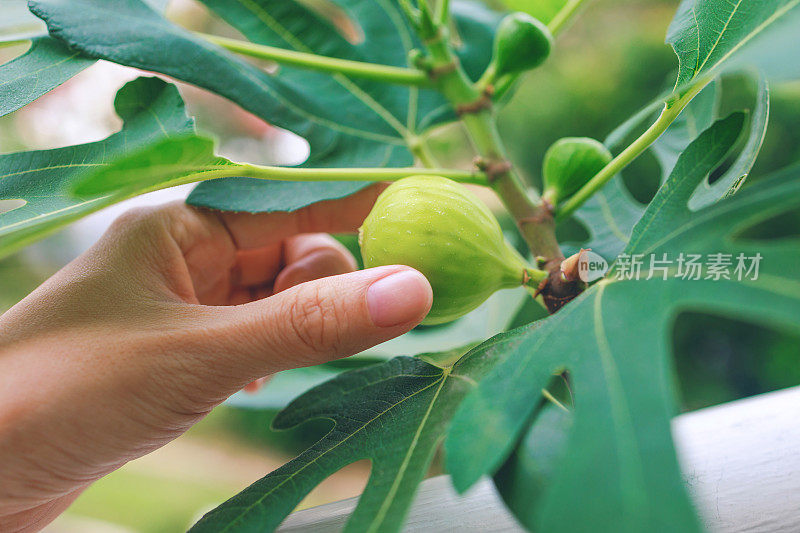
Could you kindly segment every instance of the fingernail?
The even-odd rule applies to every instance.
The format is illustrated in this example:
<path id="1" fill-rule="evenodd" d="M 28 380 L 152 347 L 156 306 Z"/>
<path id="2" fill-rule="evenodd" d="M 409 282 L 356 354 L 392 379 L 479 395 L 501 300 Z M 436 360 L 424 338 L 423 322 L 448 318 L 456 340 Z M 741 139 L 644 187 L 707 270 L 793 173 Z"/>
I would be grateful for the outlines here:
<path id="1" fill-rule="evenodd" d="M 430 308 L 432 297 L 430 285 L 424 276 L 416 270 L 403 270 L 374 282 L 368 289 L 366 295 L 369 313 L 374 324 L 380 327 L 390 327 L 421 319 Z"/>

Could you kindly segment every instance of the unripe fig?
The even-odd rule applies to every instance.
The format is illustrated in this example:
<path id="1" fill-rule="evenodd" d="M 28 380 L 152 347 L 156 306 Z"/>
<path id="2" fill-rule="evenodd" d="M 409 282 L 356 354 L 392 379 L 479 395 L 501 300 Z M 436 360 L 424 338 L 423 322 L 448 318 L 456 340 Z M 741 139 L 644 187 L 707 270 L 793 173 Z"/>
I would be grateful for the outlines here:
<path id="1" fill-rule="evenodd" d="M 493 66 L 495 79 L 508 74 L 514 74 L 535 68 L 543 62 L 549 55 L 553 39 L 551 33 L 545 25 L 533 17 L 525 13 L 518 12 L 507 15 L 501 22 L 495 35 Z"/>
<path id="2" fill-rule="evenodd" d="M 365 268 L 397 264 L 411 266 L 425 275 L 431 285 L 434 297 L 432 307 L 422 324 L 437 324 L 451 321 L 476 308 L 497 290 L 520 286 L 528 281 L 527 266 L 521 256 L 505 241 L 499 224 L 493 214 L 475 195 L 462 185 L 444 177 L 412 176 L 400 180 L 389 186 L 379 197 L 359 231 L 359 241 Z"/>
<path id="3" fill-rule="evenodd" d="M 612 155 L 604 145 L 595 139 L 585 138 L 563 138 L 555 142 L 545 153 L 543 164 L 544 198 L 554 205 L 572 195 L 577 191 L 612 160 Z"/>

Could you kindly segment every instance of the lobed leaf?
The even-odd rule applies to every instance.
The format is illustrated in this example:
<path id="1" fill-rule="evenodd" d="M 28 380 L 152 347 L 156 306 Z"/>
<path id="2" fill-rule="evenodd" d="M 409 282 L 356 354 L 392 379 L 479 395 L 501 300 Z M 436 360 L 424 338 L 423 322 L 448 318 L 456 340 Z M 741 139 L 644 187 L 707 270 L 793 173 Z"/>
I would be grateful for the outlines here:
<path id="1" fill-rule="evenodd" d="M 567 248 L 587 247 L 611 262 L 627 245 L 632 230 L 646 208 L 632 197 L 620 176 L 616 176 L 575 213 L 575 217 L 586 227 L 590 234 L 590 240 Z M 750 123 L 744 145 L 732 165 L 711 185 L 706 177 L 689 202 L 690 207 L 695 210 L 713 203 L 735 192 L 744 182 L 755 162 L 767 129 L 769 112 L 769 91 L 766 79 L 760 76 L 753 79 L 757 85 L 755 101 L 750 112 Z M 650 148 L 661 166 L 661 182 L 666 180 L 680 155 L 693 140 L 716 119 L 720 87 L 718 82 L 713 82 L 692 101 L 678 118 Z M 611 150 L 621 144 L 628 134 L 658 107 L 663 104 L 656 102 L 657 106 L 648 106 L 612 132 L 604 142 Z"/>
<path id="2" fill-rule="evenodd" d="M 157 78 L 139 78 L 120 89 L 115 100 L 115 109 L 125 123 L 121 131 L 99 142 L 48 150 L 22 152 L 0 155 L 0 256 L 9 254 L 30 242 L 54 231 L 66 224 L 101 208 L 142 192 L 138 186 L 123 188 L 114 192 L 86 193 L 81 196 L 74 195 L 73 189 L 77 183 L 103 166 L 129 152 L 162 140 L 166 136 L 191 134 L 194 129 L 193 121 L 186 114 L 183 102 L 175 87 Z"/>
<path id="3" fill-rule="evenodd" d="M 270 123 L 298 134 L 310 143 L 309 167 L 361 167 L 408 166 L 414 161 L 406 146 L 407 140 L 431 125 L 451 117 L 444 109 L 442 99 L 433 92 L 283 66 L 273 75 L 167 21 L 140 0 L 31 0 L 31 10 L 46 21 L 51 34 L 88 56 L 165 74 L 220 94 Z M 363 43 L 351 43 L 329 22 L 296 0 L 205 0 L 206 5 L 255 42 L 350 59 L 405 66 L 407 51 L 416 44 L 395 0 L 340 0 L 335 3 L 357 23 L 364 35 Z M 367 185 L 363 182 L 311 183 L 269 183 L 240 177 L 201 185 L 189 199 L 191 204 L 219 209 L 256 212 L 295 209 L 325 199 L 347 196 Z M 482 70 L 490 59 L 492 33 L 497 16 L 485 9 L 473 6 L 455 7 L 461 29 L 469 36 L 461 53 L 465 66 L 474 73 Z"/>
<path id="4" fill-rule="evenodd" d="M 30 39 L 30 46 L 24 54 L 12 60 L 0 65 L 0 117 L 15 111 L 36 100 L 65 82 L 96 62 L 69 47 L 59 40 L 49 37 L 41 21 L 29 12 L 26 0 L 5 0 L 0 9 L 0 43 Z M 167 0 L 144 0 L 155 8 L 163 12 L 166 7 Z"/>
<path id="5" fill-rule="evenodd" d="M 642 531 L 657 523 L 662 531 L 697 531 L 699 527 L 683 484 L 672 445 L 669 422 L 676 411 L 674 377 L 668 351 L 670 327 L 678 313 L 689 310 L 715 312 L 776 327 L 800 331 L 800 277 L 794 267 L 800 259 L 798 241 L 748 242 L 736 238 L 741 232 L 767 218 L 800 207 L 800 169 L 794 168 L 699 211 L 691 211 L 687 204 L 700 183 L 734 146 L 744 121 L 743 114 L 734 114 L 703 132 L 679 158 L 672 173 L 634 229 L 626 254 L 667 254 L 675 260 L 680 253 L 763 255 L 759 279 L 712 279 L 705 267 L 700 280 L 676 278 L 674 266 L 666 281 L 650 266 L 644 265 L 641 279 L 617 279 L 624 268 L 619 261 L 609 275 L 559 312 L 534 326 L 509 333 L 518 343 L 465 400 L 455 416 L 446 442 L 447 464 L 457 490 L 465 490 L 482 475 L 496 471 L 513 450 L 530 421 L 541 391 L 554 371 L 569 370 L 575 398 L 574 418 L 565 450 L 538 508 L 520 517 L 530 529 L 546 531 Z M 475 425 L 483 424 L 484 431 L 474 432 Z M 514 475 L 526 477 L 525 470 L 517 470 Z"/>
<path id="6" fill-rule="evenodd" d="M 679 59 L 679 66 L 676 88 L 681 89 L 700 79 L 710 79 L 724 70 L 752 67 L 763 69 L 770 75 L 779 79 L 793 78 L 800 74 L 800 63 L 790 44 L 796 41 L 797 29 L 800 22 L 800 0 L 738 0 L 734 2 L 699 0 L 683 0 L 668 30 L 666 42 L 672 45 Z"/>
<path id="7" fill-rule="evenodd" d="M 109 195 L 120 196 L 135 194 L 184 183 L 189 183 L 228 174 L 238 166 L 227 159 L 215 155 L 215 142 L 211 139 L 190 133 L 166 138 L 149 144 L 138 150 L 129 150 L 102 167 L 89 173 L 73 184 L 71 191 L 74 195 L 85 197 Z"/>
<path id="8" fill-rule="evenodd" d="M 80 53 L 69 49 L 64 43 L 50 37 L 45 36 L 32 39 L 30 48 L 22 55 L 0 66 L 0 116 L 6 115 L 23 107 L 49 92 L 93 64 L 94 60 L 82 57 Z"/>
<path id="9" fill-rule="evenodd" d="M 271 531 L 290 513 L 307 493 L 328 476 L 354 461 L 370 459 L 372 468 L 368 484 L 345 528 L 346 532 L 388 532 L 400 530 L 418 484 L 423 480 L 448 423 L 459 402 L 496 361 L 506 344 L 502 335 L 459 358 L 461 350 L 417 357 L 399 357 L 384 363 L 348 372 L 310 390 L 292 402 L 274 421 L 275 429 L 287 429 L 311 419 L 330 419 L 333 423 L 331 430 L 315 444 L 300 455 L 206 515 L 190 530 L 194 532 Z"/>
<path id="10" fill-rule="evenodd" d="M 536 515 L 542 498 L 557 472 L 558 464 L 562 459 L 573 420 L 572 413 L 550 404 L 546 404 L 535 413 L 531 428 L 524 436 L 518 445 L 494 477 L 495 486 L 506 505 L 523 524 L 535 523 Z"/>

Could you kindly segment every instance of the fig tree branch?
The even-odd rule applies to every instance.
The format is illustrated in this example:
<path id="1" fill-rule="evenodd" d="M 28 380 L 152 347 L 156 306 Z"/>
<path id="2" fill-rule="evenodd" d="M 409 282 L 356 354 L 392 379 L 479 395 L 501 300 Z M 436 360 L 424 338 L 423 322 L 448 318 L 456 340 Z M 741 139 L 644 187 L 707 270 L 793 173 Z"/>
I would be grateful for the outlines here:
<path id="1" fill-rule="evenodd" d="M 529 191 L 509 162 L 496 125 L 490 95 L 476 88 L 464 72 L 450 46 L 447 26 L 434 26 L 430 33 L 422 33 L 421 37 L 427 43 L 430 70 L 435 85 L 450 102 L 458 113 L 479 157 L 478 165 L 486 174 L 490 184 L 515 220 L 523 237 L 535 256 L 540 256 L 557 265 L 563 257 L 555 235 L 555 225 L 550 211 L 533 191 Z"/>

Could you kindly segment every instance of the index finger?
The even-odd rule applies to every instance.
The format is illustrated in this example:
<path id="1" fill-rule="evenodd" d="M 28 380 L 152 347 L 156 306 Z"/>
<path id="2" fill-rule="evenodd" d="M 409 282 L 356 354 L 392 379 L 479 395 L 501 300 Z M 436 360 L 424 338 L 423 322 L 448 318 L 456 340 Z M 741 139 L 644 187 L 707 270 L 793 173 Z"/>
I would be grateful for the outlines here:
<path id="1" fill-rule="evenodd" d="M 386 188 L 387 184 L 377 183 L 344 198 L 321 201 L 295 211 L 263 213 L 227 212 L 218 212 L 218 217 L 226 227 L 237 248 L 241 250 L 260 248 L 278 243 L 291 236 L 306 233 L 344 233 L 356 231 L 369 213 L 378 195 Z"/>

